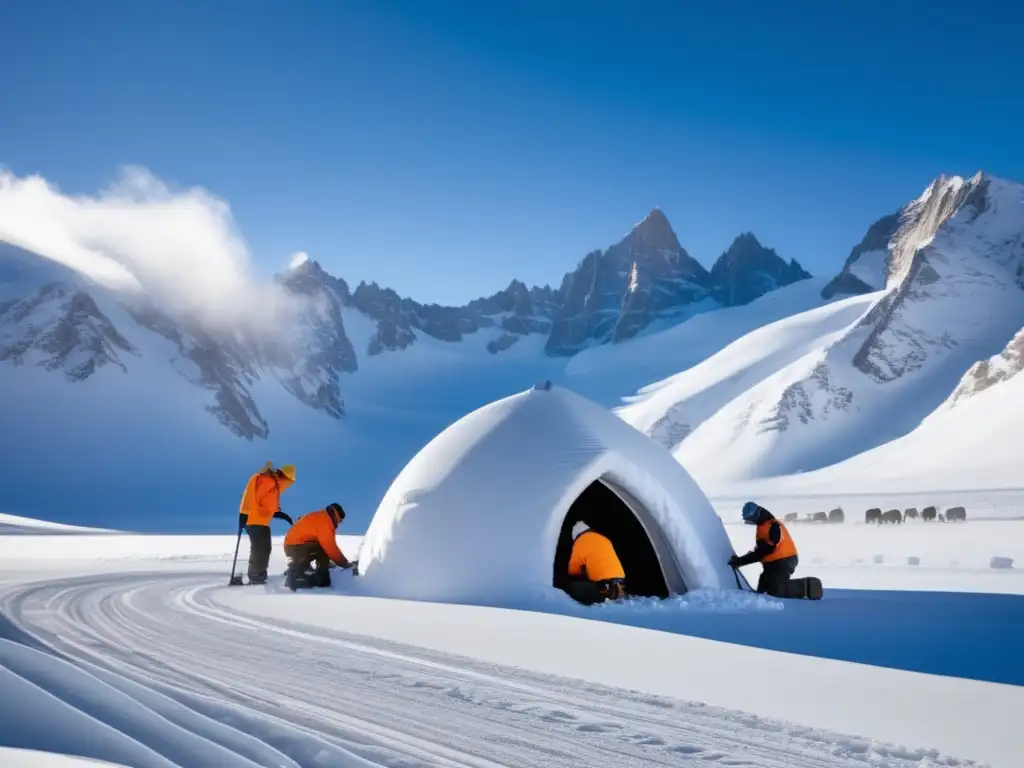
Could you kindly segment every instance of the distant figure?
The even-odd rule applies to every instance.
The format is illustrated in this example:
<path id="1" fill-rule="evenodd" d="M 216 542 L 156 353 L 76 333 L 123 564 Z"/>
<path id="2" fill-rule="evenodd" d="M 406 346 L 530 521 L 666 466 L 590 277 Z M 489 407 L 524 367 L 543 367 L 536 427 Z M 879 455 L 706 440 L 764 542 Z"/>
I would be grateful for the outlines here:
<path id="1" fill-rule="evenodd" d="M 774 517 L 768 510 L 749 500 L 742 508 L 742 518 L 746 524 L 756 525 L 755 548 L 743 556 L 733 555 L 729 563 L 734 569 L 757 562 L 762 563 L 763 569 L 758 582 L 757 592 L 781 598 L 788 597 L 787 586 L 798 564 L 797 549 L 785 525 Z"/>
<path id="2" fill-rule="evenodd" d="M 610 599 L 615 600 L 625 597 L 625 573 L 612 543 L 607 537 L 590 529 L 586 523 L 578 522 L 572 529 L 573 543 L 568 568 L 569 581 L 564 590 L 578 602 L 589 605 Z"/>
<path id="3" fill-rule="evenodd" d="M 905 511 L 904 518 L 906 520 L 917 519 L 919 515 L 918 514 L 918 510 L 915 508 L 909 508 Z"/>
<path id="4" fill-rule="evenodd" d="M 286 535 L 284 542 L 284 551 L 289 560 L 286 584 L 293 591 L 300 587 L 323 587 L 330 586 L 329 568 L 332 561 L 341 568 L 347 568 L 353 565 L 340 550 L 336 541 L 336 530 L 346 515 L 340 504 L 332 503 L 325 508 L 300 517 Z M 315 572 L 311 579 L 305 575 L 310 564 L 315 562 Z"/>
<path id="5" fill-rule="evenodd" d="M 828 522 L 828 515 L 824 512 L 816 512 L 813 514 L 812 521 L 815 522 Z"/>
<path id="6" fill-rule="evenodd" d="M 274 518 L 282 519 L 292 524 L 292 519 L 280 509 L 280 495 L 295 482 L 295 467 L 287 464 L 279 470 L 273 468 L 268 461 L 264 470 L 250 477 L 243 494 L 239 514 L 239 530 L 246 529 L 250 543 L 250 552 L 248 566 L 249 584 L 266 584 L 271 549 L 270 521 Z"/>
<path id="7" fill-rule="evenodd" d="M 947 521 L 966 521 L 966 511 L 964 506 L 958 506 L 947 509 L 945 514 Z"/>
<path id="8" fill-rule="evenodd" d="M 881 520 L 882 523 L 902 524 L 903 520 L 902 512 L 898 509 L 892 509 L 883 513 Z"/>
<path id="9" fill-rule="evenodd" d="M 865 514 L 865 523 L 868 524 L 874 523 L 881 524 L 882 510 L 876 507 L 867 510 Z"/>
<path id="10" fill-rule="evenodd" d="M 937 514 L 937 508 L 933 506 L 929 506 L 924 508 L 921 512 L 921 519 L 926 522 L 936 520 Z"/>
<path id="11" fill-rule="evenodd" d="M 840 506 L 831 510 L 828 514 L 828 523 L 840 523 L 844 522 L 845 518 L 844 512 Z"/>

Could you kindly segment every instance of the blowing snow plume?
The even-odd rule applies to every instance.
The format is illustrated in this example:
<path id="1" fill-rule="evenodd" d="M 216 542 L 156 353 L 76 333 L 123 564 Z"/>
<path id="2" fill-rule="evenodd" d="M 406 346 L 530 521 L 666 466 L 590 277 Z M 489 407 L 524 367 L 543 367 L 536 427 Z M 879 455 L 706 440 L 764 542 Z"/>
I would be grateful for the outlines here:
<path id="1" fill-rule="evenodd" d="M 212 326 L 270 330 L 292 313 L 292 301 L 274 284 L 257 280 L 250 272 L 248 250 L 235 226 L 228 204 L 200 188 L 174 190 L 142 167 L 124 167 L 115 183 L 95 196 L 67 196 L 39 176 L 18 177 L 8 172 L 0 172 L 0 239 L 64 265 L 111 289 L 144 292 L 172 314 L 199 318 Z"/>

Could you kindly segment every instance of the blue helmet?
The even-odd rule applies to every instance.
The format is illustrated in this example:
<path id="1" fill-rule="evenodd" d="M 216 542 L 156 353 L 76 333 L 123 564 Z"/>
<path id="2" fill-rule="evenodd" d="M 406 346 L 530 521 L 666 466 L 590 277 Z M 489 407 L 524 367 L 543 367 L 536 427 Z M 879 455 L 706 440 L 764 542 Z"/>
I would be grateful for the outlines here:
<path id="1" fill-rule="evenodd" d="M 761 507 L 756 503 L 752 501 L 747 501 L 742 508 L 742 517 L 744 521 L 751 523 L 755 522 L 760 515 Z"/>

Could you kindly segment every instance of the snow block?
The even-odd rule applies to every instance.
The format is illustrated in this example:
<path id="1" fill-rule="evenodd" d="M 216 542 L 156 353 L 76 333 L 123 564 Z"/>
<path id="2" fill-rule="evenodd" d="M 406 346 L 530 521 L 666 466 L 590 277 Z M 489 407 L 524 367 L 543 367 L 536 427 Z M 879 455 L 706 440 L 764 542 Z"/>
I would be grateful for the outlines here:
<path id="1" fill-rule="evenodd" d="M 392 597 L 469 603 L 520 603 L 552 594 L 555 555 L 570 506 L 597 482 L 613 492 L 635 516 L 654 549 L 670 593 L 678 594 L 697 589 L 737 590 L 737 581 L 728 562 L 734 551 L 722 522 L 699 486 L 665 448 L 609 411 L 563 388 L 554 385 L 548 389 L 534 388 L 481 407 L 448 427 L 425 446 L 396 477 L 369 524 L 359 555 L 361 591 Z"/>
<path id="2" fill-rule="evenodd" d="M 1007 557 L 993 556 L 990 561 L 990 568 L 995 569 L 1012 569 L 1013 567 L 1014 559 Z"/>

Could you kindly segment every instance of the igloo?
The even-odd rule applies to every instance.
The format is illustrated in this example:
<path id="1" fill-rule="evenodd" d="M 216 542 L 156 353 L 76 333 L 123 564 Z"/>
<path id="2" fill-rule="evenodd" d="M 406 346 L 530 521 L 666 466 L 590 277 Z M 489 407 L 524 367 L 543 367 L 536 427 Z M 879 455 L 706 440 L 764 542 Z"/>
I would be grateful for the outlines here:
<path id="1" fill-rule="evenodd" d="M 455 422 L 424 446 L 397 476 L 383 498 L 365 534 L 359 556 L 360 580 L 370 592 L 400 598 L 471 603 L 516 603 L 553 592 L 568 564 L 573 523 L 597 516 L 622 560 L 630 593 L 665 597 L 699 588 L 738 589 L 737 578 L 727 561 L 734 552 L 722 523 L 698 485 L 668 451 L 606 409 L 570 391 L 547 383 L 483 406 Z"/>

